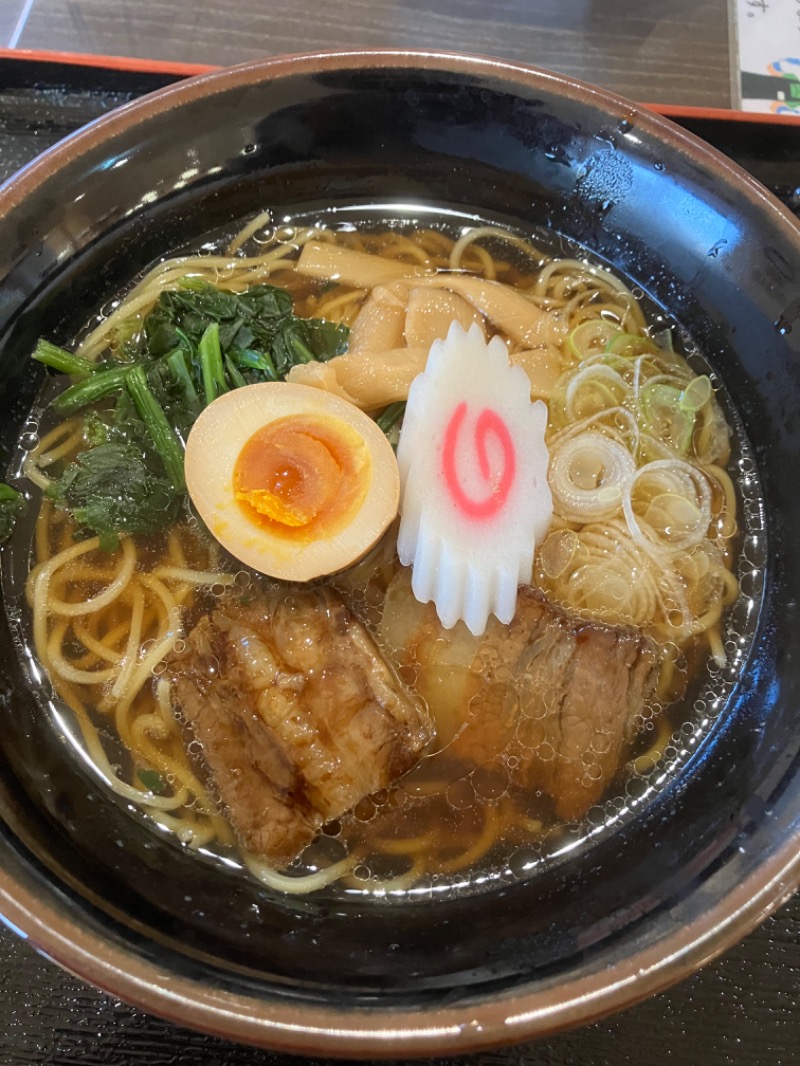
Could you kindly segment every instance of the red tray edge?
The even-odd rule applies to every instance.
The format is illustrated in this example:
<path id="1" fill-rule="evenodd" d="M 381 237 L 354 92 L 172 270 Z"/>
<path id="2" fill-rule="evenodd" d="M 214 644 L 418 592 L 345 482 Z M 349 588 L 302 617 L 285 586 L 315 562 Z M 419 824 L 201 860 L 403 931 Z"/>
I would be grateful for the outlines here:
<path id="1" fill-rule="evenodd" d="M 160 73 L 188 77 L 207 73 L 220 69 L 219 66 L 144 59 L 133 57 L 56 51 L 52 50 L 36 50 L 0 47 L 0 60 L 34 61 L 139 73 Z"/>

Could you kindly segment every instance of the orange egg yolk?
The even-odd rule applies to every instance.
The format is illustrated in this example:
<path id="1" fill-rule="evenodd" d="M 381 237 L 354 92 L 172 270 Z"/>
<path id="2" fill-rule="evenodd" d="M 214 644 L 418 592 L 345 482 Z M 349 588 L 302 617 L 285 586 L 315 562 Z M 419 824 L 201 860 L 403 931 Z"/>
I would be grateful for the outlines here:
<path id="1" fill-rule="evenodd" d="M 281 417 L 259 429 L 245 443 L 234 466 L 233 485 L 235 498 L 253 522 L 289 539 L 311 540 L 335 534 L 347 525 L 362 505 L 370 485 L 372 460 L 367 446 L 359 434 L 343 421 L 326 415 L 304 414 Z"/>

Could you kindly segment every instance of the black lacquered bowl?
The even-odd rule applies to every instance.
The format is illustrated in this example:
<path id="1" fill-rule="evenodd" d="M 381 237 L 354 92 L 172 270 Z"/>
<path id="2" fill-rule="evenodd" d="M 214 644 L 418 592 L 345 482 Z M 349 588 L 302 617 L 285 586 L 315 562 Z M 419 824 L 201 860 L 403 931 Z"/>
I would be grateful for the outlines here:
<path id="1" fill-rule="evenodd" d="M 157 257 L 267 205 L 291 214 L 320 205 L 425 203 L 560 233 L 634 281 L 689 331 L 724 382 L 749 439 L 762 489 L 758 516 L 766 527 L 766 581 L 751 590 L 756 633 L 727 700 L 678 776 L 591 846 L 524 881 L 465 898 L 386 904 L 283 898 L 183 851 L 135 819 L 66 753 L 42 712 L 6 628 L 0 642 L 0 912 L 34 944 L 83 978 L 157 1014 L 231 1038 L 294 1051 L 370 1057 L 466 1050 L 529 1038 L 618 1010 L 680 979 L 738 939 L 789 896 L 800 882 L 800 780 L 796 633 L 800 559 L 792 544 L 800 522 L 800 357 L 800 230 L 794 219 L 754 181 L 705 145 L 644 109 L 569 79 L 486 59 L 405 53 L 353 53 L 280 59 L 195 79 L 120 109 L 45 154 L 0 190 L 0 365 L 3 460 L 10 454 L 40 383 L 27 357 L 39 334 L 66 342 L 97 309 Z"/>

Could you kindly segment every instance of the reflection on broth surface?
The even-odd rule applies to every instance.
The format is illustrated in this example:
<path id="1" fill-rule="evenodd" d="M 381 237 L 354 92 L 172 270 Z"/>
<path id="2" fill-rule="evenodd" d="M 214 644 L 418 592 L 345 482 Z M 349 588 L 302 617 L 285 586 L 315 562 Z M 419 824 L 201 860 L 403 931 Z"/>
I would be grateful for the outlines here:
<path id="1" fill-rule="evenodd" d="M 554 254 L 505 227 L 455 224 L 452 218 L 397 219 L 390 210 L 332 217 L 319 225 L 274 226 L 259 215 L 225 247 L 159 263 L 79 341 L 72 364 L 43 347 L 37 357 L 74 374 L 22 472 L 44 495 L 33 532 L 20 525 L 5 555 L 11 593 L 33 536 L 25 638 L 76 722 L 75 739 L 113 790 L 184 844 L 288 892 L 331 891 L 384 895 L 461 890 L 520 876 L 625 817 L 683 766 L 712 724 L 747 652 L 758 599 L 739 595 L 739 582 L 757 582 L 762 561 L 756 471 L 719 382 L 698 352 L 686 359 L 673 348 L 671 331 L 620 279 L 570 252 Z M 502 340 L 529 380 L 531 399 L 545 401 L 553 516 L 510 626 L 491 618 L 484 634 L 443 627 L 432 604 L 419 603 L 395 551 L 397 523 L 351 568 L 307 584 L 275 580 L 245 568 L 210 536 L 186 499 L 181 452 L 199 410 L 225 391 L 276 378 L 330 392 L 368 413 L 396 445 L 410 384 L 453 321 Z M 268 521 L 283 521 L 288 490 L 276 474 Z"/>

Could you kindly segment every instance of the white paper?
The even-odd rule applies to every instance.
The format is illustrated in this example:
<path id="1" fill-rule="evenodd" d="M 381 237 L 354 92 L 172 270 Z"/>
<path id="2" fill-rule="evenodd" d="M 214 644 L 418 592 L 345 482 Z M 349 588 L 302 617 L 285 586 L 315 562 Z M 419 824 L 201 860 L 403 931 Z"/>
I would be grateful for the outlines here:
<path id="1" fill-rule="evenodd" d="M 734 24 L 738 65 L 738 78 L 736 84 L 740 93 L 740 106 L 744 111 L 794 115 L 800 120 L 800 0 L 732 0 L 734 6 Z"/>

